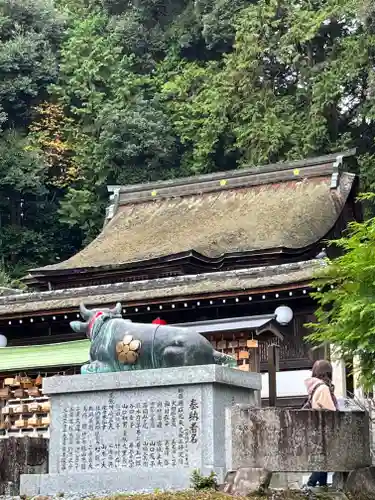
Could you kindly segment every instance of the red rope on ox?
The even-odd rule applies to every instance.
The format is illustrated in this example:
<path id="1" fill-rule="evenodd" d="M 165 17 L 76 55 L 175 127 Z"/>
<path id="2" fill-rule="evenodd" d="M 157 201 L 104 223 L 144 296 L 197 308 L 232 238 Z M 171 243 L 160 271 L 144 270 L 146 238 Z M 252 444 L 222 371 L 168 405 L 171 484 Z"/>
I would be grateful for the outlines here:
<path id="1" fill-rule="evenodd" d="M 104 314 L 103 313 L 102 311 L 98 311 L 98 312 L 94 314 L 92 318 L 90 320 L 88 326 L 88 335 L 91 336 L 91 332 L 95 322 L 97 318 Z"/>

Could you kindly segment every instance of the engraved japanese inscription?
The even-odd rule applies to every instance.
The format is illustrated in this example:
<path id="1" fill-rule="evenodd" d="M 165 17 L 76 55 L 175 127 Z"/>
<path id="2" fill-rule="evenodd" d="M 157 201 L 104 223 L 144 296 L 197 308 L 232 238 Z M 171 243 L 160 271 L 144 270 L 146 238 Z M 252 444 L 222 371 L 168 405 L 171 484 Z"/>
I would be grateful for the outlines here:
<path id="1" fill-rule="evenodd" d="M 142 397 L 124 397 L 124 393 L 119 391 L 93 396 L 61 409 L 60 445 L 58 469 L 62 472 L 75 471 L 88 471 L 98 469 L 147 468 L 193 467 L 199 465 L 196 460 L 199 455 L 201 431 L 201 395 L 199 390 L 188 388 L 170 388 L 163 390 L 161 399 L 154 393 L 147 395 L 145 391 Z"/>

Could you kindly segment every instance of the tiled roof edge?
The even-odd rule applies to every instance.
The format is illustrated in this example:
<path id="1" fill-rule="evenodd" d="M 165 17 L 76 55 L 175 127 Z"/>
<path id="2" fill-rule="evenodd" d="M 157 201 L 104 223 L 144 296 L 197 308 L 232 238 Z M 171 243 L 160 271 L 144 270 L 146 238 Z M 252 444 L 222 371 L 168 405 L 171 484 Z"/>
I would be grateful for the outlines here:
<path id="1" fill-rule="evenodd" d="M 23 303 L 28 302 L 36 302 L 57 299 L 65 299 L 73 297 L 82 296 L 90 297 L 90 295 L 101 294 L 109 294 L 145 290 L 151 290 L 155 288 L 167 288 L 173 286 L 204 281 L 207 279 L 214 280 L 220 280 L 232 278 L 246 278 L 281 274 L 319 266 L 324 262 L 319 259 L 312 259 L 314 260 L 269 266 L 265 266 L 227 271 L 223 271 L 193 275 L 188 275 L 159 278 L 147 280 L 115 283 L 103 285 L 97 285 L 58 290 L 35 292 L 19 293 L 21 294 L 0 297 L 0 305 Z"/>

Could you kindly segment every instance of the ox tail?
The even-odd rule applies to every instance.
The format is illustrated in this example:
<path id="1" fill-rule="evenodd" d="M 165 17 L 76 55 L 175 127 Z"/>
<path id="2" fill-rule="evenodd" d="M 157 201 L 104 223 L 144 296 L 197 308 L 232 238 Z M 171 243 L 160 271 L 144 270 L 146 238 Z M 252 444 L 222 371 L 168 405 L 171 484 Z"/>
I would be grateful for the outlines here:
<path id="1" fill-rule="evenodd" d="M 237 366 L 237 362 L 235 358 L 227 354 L 219 352 L 220 351 L 214 351 L 213 356 L 214 354 L 214 362 L 215 364 L 227 366 L 232 368 L 236 368 Z"/>

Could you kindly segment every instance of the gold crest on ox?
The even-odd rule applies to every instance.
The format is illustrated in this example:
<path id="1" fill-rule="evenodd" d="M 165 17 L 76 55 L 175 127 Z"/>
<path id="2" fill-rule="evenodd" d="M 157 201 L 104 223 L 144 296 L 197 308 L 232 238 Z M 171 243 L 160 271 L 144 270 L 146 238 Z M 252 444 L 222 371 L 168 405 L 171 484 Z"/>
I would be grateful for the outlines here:
<path id="1" fill-rule="evenodd" d="M 236 367 L 236 361 L 231 357 L 215 350 L 207 339 L 193 329 L 156 324 L 135 323 L 122 317 L 122 307 L 119 302 L 113 309 L 102 308 L 89 310 L 81 303 L 80 310 L 83 321 L 74 321 L 69 324 L 75 332 L 85 333 L 91 342 L 90 351 L 90 362 L 81 367 L 81 373 L 98 373 L 186 366 L 218 364 L 232 367 Z"/>

